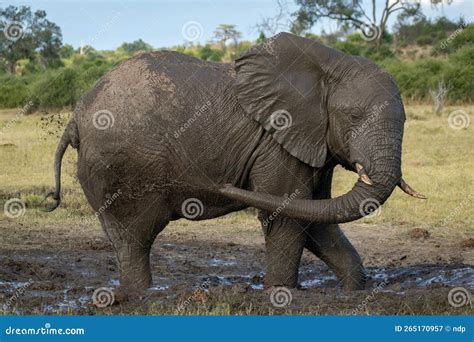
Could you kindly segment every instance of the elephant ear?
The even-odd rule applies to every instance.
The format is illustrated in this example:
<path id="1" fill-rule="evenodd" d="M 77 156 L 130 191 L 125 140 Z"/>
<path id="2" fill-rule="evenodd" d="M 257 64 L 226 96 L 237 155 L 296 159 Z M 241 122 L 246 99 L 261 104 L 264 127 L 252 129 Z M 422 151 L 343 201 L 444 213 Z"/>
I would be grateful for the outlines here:
<path id="1" fill-rule="evenodd" d="M 236 95 L 240 104 L 248 115 L 261 124 L 285 150 L 303 162 L 315 167 L 320 167 L 325 163 L 327 153 L 326 136 L 328 120 L 324 104 L 322 100 L 323 89 L 322 84 L 323 72 L 319 66 L 318 62 L 316 42 L 287 33 L 281 33 L 276 36 L 250 49 L 235 61 L 236 77 Z"/>

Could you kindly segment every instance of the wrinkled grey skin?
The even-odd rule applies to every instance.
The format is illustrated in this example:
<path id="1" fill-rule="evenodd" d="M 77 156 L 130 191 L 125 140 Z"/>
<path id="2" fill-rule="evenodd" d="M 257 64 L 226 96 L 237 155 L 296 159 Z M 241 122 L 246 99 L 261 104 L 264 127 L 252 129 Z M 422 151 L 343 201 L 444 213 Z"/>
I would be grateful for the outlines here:
<path id="1" fill-rule="evenodd" d="M 398 89 L 390 76 L 368 60 L 347 55 L 309 40 L 284 33 L 247 51 L 234 65 L 208 62 L 174 52 L 144 53 L 122 63 L 107 74 L 79 103 L 59 145 L 56 156 L 56 190 L 53 196 L 59 205 L 61 157 L 69 144 L 78 149 L 78 177 L 90 204 L 99 214 L 100 222 L 116 251 L 120 268 L 121 286 L 137 289 L 149 287 L 151 283 L 149 252 L 156 235 L 171 221 L 186 217 L 183 202 L 191 198 L 201 200 L 204 210 L 190 213 L 197 220 L 213 218 L 251 206 L 259 208 L 266 244 L 266 286 L 296 287 L 299 262 L 304 248 L 310 250 L 333 270 L 347 289 L 361 289 L 364 285 L 364 271 L 360 257 L 337 224 L 354 220 L 364 215 L 360 209 L 363 199 L 373 199 L 382 205 L 401 178 L 401 147 L 405 115 Z M 353 172 L 356 161 L 362 165 L 374 184 L 368 185 L 359 180 L 350 192 L 336 199 L 330 199 L 333 170 L 338 163 Z M 275 129 L 272 114 L 282 110 L 290 114 L 292 122 L 289 127 Z M 105 116 L 104 109 L 113 116 L 113 126 L 97 130 Z"/>

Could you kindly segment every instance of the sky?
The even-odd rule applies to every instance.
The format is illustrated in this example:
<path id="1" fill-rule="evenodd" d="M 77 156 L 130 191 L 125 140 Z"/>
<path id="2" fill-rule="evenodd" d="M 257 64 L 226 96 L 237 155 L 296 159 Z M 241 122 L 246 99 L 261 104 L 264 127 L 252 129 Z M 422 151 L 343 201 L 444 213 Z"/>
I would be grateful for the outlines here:
<path id="1" fill-rule="evenodd" d="M 35 10 L 42 9 L 47 12 L 47 18 L 60 26 L 63 34 L 63 43 L 70 44 L 77 48 L 81 45 L 90 45 L 99 50 L 115 49 L 124 42 L 130 42 L 140 38 L 157 48 L 174 46 L 188 41 L 204 43 L 212 38 L 215 28 L 220 24 L 233 24 L 242 34 L 243 39 L 255 40 L 258 35 L 256 24 L 262 21 L 262 18 L 275 16 L 278 11 L 277 0 L 154 0 L 142 1 L 122 0 L 118 1 L 108 0 L 97 1 L 89 0 L 40 0 L 32 1 L 0 0 L 0 7 L 26 5 Z M 427 0 L 422 0 L 423 13 L 430 17 L 445 15 L 451 19 L 458 19 L 462 14 L 471 23 L 474 19 L 474 0 L 454 0 L 452 4 L 433 9 Z M 335 22 L 326 21 L 312 28 L 312 32 L 319 33 L 323 28 L 327 33 L 337 29 Z M 298 7 L 290 0 L 288 0 L 288 10 L 295 11 Z M 389 23 L 390 28 L 393 24 L 395 15 Z"/>

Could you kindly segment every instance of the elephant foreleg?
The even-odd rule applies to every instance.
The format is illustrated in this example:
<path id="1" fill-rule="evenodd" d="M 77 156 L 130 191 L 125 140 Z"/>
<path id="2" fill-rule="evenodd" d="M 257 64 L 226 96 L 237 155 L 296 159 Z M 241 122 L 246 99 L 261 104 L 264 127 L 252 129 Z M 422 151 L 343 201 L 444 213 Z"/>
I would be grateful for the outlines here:
<path id="1" fill-rule="evenodd" d="M 364 288 L 366 279 L 363 265 L 360 256 L 350 242 L 346 237 L 338 225 L 313 225 L 306 231 L 307 238 L 305 247 L 312 252 L 329 266 L 336 274 L 345 289 L 350 290 L 358 290 Z"/>
<path id="2" fill-rule="evenodd" d="M 280 286 L 284 286 L 292 288 L 297 286 L 298 276 L 298 270 L 306 238 L 303 228 L 296 222 L 291 219 L 281 217 L 271 221 L 266 213 L 262 212 L 258 215 L 264 231 L 266 248 L 266 263 L 267 267 L 265 279 L 265 287 Z"/>

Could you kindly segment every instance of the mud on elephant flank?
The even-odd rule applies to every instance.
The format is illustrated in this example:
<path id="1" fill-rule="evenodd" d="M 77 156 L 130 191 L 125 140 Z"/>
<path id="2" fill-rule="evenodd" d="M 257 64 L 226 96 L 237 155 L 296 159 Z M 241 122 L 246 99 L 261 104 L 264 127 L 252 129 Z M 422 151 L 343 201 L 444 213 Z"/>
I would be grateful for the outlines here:
<path id="1" fill-rule="evenodd" d="M 341 278 L 346 289 L 362 289 L 365 281 L 361 258 L 336 224 L 353 221 L 376 211 L 388 198 L 401 179 L 401 149 L 405 114 L 399 91 L 390 76 L 373 63 L 362 58 L 350 56 L 311 40 L 287 33 L 283 33 L 246 51 L 232 65 L 205 61 L 173 51 L 164 51 L 139 54 L 115 67 L 97 83 L 93 90 L 79 102 L 58 146 L 55 156 L 55 209 L 60 204 L 61 162 L 68 145 L 78 148 L 78 178 L 89 202 L 96 210 L 102 226 L 114 246 L 120 269 L 120 287 L 144 290 L 151 285 L 150 251 L 156 236 L 172 221 L 184 218 L 192 220 L 211 219 L 254 206 L 270 218 L 262 223 L 265 234 L 267 268 L 265 286 L 285 286 L 292 288 L 298 286 L 298 267 L 305 247 L 321 259 Z M 350 191 L 338 197 L 331 197 L 332 172 L 337 163 L 359 173 L 360 179 Z M 190 40 L 200 36 L 204 28 L 197 22 L 187 22 L 183 28 L 183 36 Z M 356 126 L 361 127 L 357 141 L 350 141 L 350 148 L 345 148 L 344 134 Z M 312 222 L 308 232 L 310 240 L 301 230 L 308 222 Z M 123 191 L 127 184 L 127 194 L 114 193 L 120 187 Z M 416 195 L 405 183 L 405 192 Z M 293 193 L 288 199 L 283 195 Z"/>

